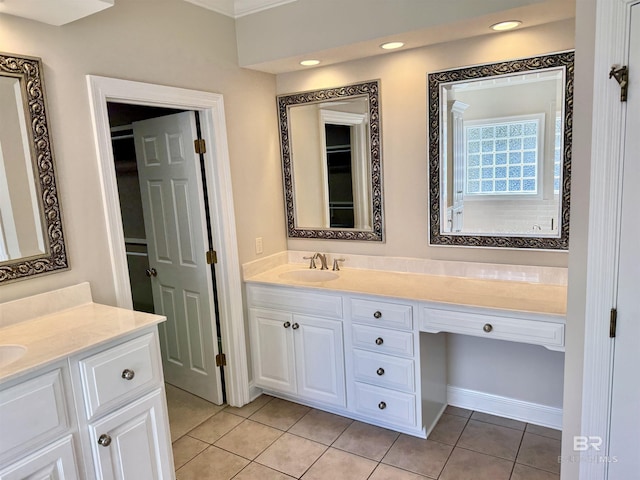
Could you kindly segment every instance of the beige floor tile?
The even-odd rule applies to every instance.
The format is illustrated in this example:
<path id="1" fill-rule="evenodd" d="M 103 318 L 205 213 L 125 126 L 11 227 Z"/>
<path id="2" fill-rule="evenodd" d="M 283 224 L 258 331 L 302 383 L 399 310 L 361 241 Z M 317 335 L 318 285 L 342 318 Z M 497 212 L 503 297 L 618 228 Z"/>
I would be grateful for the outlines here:
<path id="1" fill-rule="evenodd" d="M 249 461 L 213 446 L 210 446 L 203 452 L 177 471 L 177 480 L 201 480 L 205 479 L 228 480 L 232 478 L 247 465 Z"/>
<path id="2" fill-rule="evenodd" d="M 523 434 L 521 431 L 497 425 L 482 422 L 474 420 L 470 420 L 464 430 L 457 444 L 457 446 L 489 455 L 502 458 L 513 461 L 516 457 Z"/>
<path id="3" fill-rule="evenodd" d="M 505 460 L 480 453 L 459 448 L 455 448 L 439 478 L 441 480 L 509 480 L 513 464 L 511 461 Z"/>
<path id="4" fill-rule="evenodd" d="M 242 417 L 230 414 L 225 411 L 221 411 L 211 417 L 189 432 L 189 436 L 193 437 L 210 444 L 214 444 L 219 439 L 238 425 L 244 421 Z"/>
<path id="5" fill-rule="evenodd" d="M 263 407 L 272 400 L 275 398 L 267 395 L 261 395 L 252 402 L 242 407 L 233 407 L 229 406 L 225 407 L 225 412 L 240 416 L 247 418 Z"/>
<path id="6" fill-rule="evenodd" d="M 537 469 L 530 467 L 524 465 L 516 464 L 513 470 L 513 472 L 510 480 L 559 480 L 560 478 L 559 474 L 556 474 Z"/>
<path id="7" fill-rule="evenodd" d="M 560 464 L 558 461 L 561 451 L 561 441 L 554 439 L 529 433 L 525 433 L 516 462 L 557 474 L 560 472 Z"/>
<path id="8" fill-rule="evenodd" d="M 473 412 L 471 419 L 484 422 L 511 428 L 522 431 L 526 430 L 525 429 L 526 423 L 519 421 L 503 417 L 488 414 L 480 412 Z"/>
<path id="9" fill-rule="evenodd" d="M 562 437 L 562 431 L 560 430 L 550 428 L 531 424 L 527 424 L 526 432 L 555 439 L 560 441 Z"/>
<path id="10" fill-rule="evenodd" d="M 378 463 L 334 448 L 329 448 L 311 467 L 303 476 L 302 479 L 307 480 L 334 480 L 338 477 L 342 480 L 366 480 L 376 467 Z"/>
<path id="11" fill-rule="evenodd" d="M 390 465 L 419 474 L 437 479 L 454 447 L 447 445 L 429 440 L 405 435 L 401 435 L 382 460 L 383 463 Z"/>
<path id="12" fill-rule="evenodd" d="M 468 418 L 472 415 L 473 411 L 471 410 L 466 409 L 449 405 L 446 408 L 444 413 L 452 415 L 460 416 L 466 418 Z"/>
<path id="13" fill-rule="evenodd" d="M 168 411 L 172 441 L 176 440 L 215 414 L 222 410 L 223 406 L 218 406 L 171 385 L 166 384 L 166 391 Z"/>
<path id="14" fill-rule="evenodd" d="M 295 478 L 282 473 L 281 473 L 262 465 L 252 462 L 239 473 L 233 480 L 290 480 Z"/>
<path id="15" fill-rule="evenodd" d="M 253 460 L 281 436 L 283 432 L 274 428 L 249 420 L 244 420 L 242 423 L 218 440 L 215 445 L 223 449 L 246 458 Z"/>
<path id="16" fill-rule="evenodd" d="M 340 416 L 314 409 L 313 409 L 293 426 L 289 430 L 290 433 L 321 443 L 327 445 L 331 445 L 344 431 L 353 421 L 353 420 Z"/>
<path id="17" fill-rule="evenodd" d="M 327 447 L 319 443 L 289 434 L 285 433 L 260 455 L 256 458 L 256 462 L 268 467 L 295 477 L 300 477 L 325 451 Z"/>
<path id="18" fill-rule="evenodd" d="M 403 470 L 397 468 L 392 466 L 383 464 L 379 464 L 372 474 L 369 478 L 369 480 L 428 480 L 426 477 Z"/>
<path id="19" fill-rule="evenodd" d="M 435 441 L 451 445 L 455 445 L 467 423 L 467 419 L 463 417 L 447 414 L 443 414 L 435 427 L 429 435 L 429 439 Z"/>
<path id="20" fill-rule="evenodd" d="M 279 399 L 273 399 L 255 413 L 249 417 L 250 419 L 284 431 L 289 429 L 305 415 L 310 411 L 310 408 L 299 404 Z"/>
<path id="21" fill-rule="evenodd" d="M 204 450 L 209 447 L 209 444 L 189 436 L 185 435 L 173 443 L 172 447 L 175 467 L 177 470 Z"/>
<path id="22" fill-rule="evenodd" d="M 332 446 L 339 449 L 377 461 L 382 459 L 399 435 L 398 433 L 387 429 L 355 421 L 347 428 L 333 444 Z"/>

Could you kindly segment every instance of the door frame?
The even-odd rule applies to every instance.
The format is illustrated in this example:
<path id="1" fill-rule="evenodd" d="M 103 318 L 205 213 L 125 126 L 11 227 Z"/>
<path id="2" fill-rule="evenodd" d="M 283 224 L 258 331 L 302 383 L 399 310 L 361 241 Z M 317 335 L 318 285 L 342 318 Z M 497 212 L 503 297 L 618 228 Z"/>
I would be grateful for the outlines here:
<path id="1" fill-rule="evenodd" d="M 629 35 L 631 7 L 640 0 L 596 0 L 596 29 L 594 62 L 593 107 L 590 186 L 585 319 L 581 435 L 600 437 L 606 450 L 598 454 L 608 455 L 613 363 L 615 341 L 609 337 L 609 317 L 611 308 L 616 307 L 617 282 L 621 215 L 622 171 L 626 108 L 626 103 L 620 102 L 620 88 L 616 81 L 608 78 L 607 74 L 613 65 L 628 65 L 629 52 L 627 46 Z M 606 462 L 588 462 L 580 462 L 580 480 L 603 480 L 607 478 L 608 470 Z M 584 455 L 593 455 L 592 451 Z"/>
<path id="2" fill-rule="evenodd" d="M 214 247 L 217 252 L 218 262 L 215 266 L 217 281 L 219 316 L 223 350 L 228 358 L 225 370 L 225 384 L 228 404 L 232 406 L 242 406 L 250 401 L 241 276 L 238 253 L 229 156 L 223 98 L 220 94 L 91 75 L 86 75 L 87 80 L 100 178 L 102 201 L 105 217 L 108 246 L 117 306 L 132 309 L 132 299 L 125 248 L 124 236 L 111 141 L 107 102 L 123 103 L 199 111 L 202 135 L 207 145 L 207 152 L 204 156 L 206 181 Z"/>

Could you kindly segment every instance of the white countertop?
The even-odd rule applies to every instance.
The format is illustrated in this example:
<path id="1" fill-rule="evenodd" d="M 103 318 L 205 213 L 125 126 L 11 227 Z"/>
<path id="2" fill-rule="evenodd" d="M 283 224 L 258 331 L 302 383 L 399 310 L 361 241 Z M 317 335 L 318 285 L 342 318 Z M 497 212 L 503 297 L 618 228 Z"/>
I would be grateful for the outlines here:
<path id="1" fill-rule="evenodd" d="M 47 364 L 109 341 L 165 321 L 166 317 L 93 303 L 86 304 L 44 315 L 0 328 L 0 345 L 22 345 L 28 349 L 22 357 L 10 364 L 0 368 L 0 382 L 31 371 Z"/>
<path id="2" fill-rule="evenodd" d="M 567 285 L 562 285 L 486 279 L 464 277 L 344 268 L 338 272 L 338 278 L 332 280 L 319 282 L 309 282 L 282 278 L 281 274 L 294 270 L 304 270 L 305 266 L 298 264 L 285 264 L 245 278 L 246 282 L 367 294 L 414 300 L 537 313 L 541 314 L 566 315 Z"/>

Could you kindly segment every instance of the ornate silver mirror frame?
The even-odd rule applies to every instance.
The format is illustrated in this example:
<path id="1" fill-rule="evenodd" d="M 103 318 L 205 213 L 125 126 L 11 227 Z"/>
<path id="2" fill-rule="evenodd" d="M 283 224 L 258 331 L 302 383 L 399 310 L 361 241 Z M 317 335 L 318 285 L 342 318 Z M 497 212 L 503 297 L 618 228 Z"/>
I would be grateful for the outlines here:
<path id="1" fill-rule="evenodd" d="M 295 238 L 331 239 L 365 241 L 384 241 L 381 147 L 379 96 L 379 81 L 376 80 L 340 87 L 283 95 L 277 97 L 286 214 L 288 236 Z M 369 178 L 360 179 L 367 196 L 367 228 L 346 228 L 334 227 L 326 228 L 315 226 L 299 225 L 296 215 L 296 186 L 294 181 L 293 136 L 290 110 L 299 106 L 317 104 L 319 108 L 348 102 L 353 99 L 364 99 L 367 106 L 364 115 L 367 125 L 362 143 L 365 151 L 365 169 Z M 317 202 L 323 201 L 318 197 Z"/>
<path id="2" fill-rule="evenodd" d="M 569 242 L 569 213 L 570 201 L 572 125 L 574 68 L 574 53 L 570 51 L 560 53 L 455 69 L 428 74 L 429 196 L 429 240 L 431 245 L 448 246 L 498 247 L 555 250 L 568 250 Z M 442 208 L 446 187 L 442 162 L 447 147 L 442 145 L 443 129 L 441 107 L 443 103 L 442 93 L 445 86 L 458 83 L 463 84 L 485 79 L 544 70 L 558 69 L 563 71 L 564 83 L 562 118 L 562 150 L 560 193 L 560 208 L 557 235 L 553 237 L 500 234 L 469 234 L 444 232 Z"/>
<path id="3" fill-rule="evenodd" d="M 25 175 L 33 180 L 29 188 L 33 193 L 32 197 L 11 198 L 9 208 L 18 208 L 26 202 L 33 203 L 35 230 L 41 230 L 38 241 L 40 245 L 37 249 L 21 256 L 16 256 L 0 261 L 0 283 L 8 282 L 28 278 L 35 275 L 51 273 L 69 268 L 64 238 L 55 172 L 54 158 L 51 144 L 41 60 L 37 58 L 8 54 L 0 54 L 0 77 L 16 79 L 14 100 L 20 116 L 24 117 L 23 138 L 15 140 L 21 142 L 25 161 Z M 12 182 L 5 176 L 5 181 Z M 11 161 L 11 157 L 4 160 Z"/>

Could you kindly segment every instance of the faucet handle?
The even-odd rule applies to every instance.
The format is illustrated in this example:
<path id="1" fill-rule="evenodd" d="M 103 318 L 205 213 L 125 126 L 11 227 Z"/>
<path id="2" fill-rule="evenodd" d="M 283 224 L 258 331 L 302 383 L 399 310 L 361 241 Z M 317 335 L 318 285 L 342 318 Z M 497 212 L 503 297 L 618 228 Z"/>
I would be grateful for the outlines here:
<path id="1" fill-rule="evenodd" d="M 309 257 L 303 257 L 303 259 L 308 260 L 310 260 L 310 263 L 309 268 L 311 269 L 315 269 L 316 267 L 315 261 L 316 255 L 313 255 Z"/>
<path id="2" fill-rule="evenodd" d="M 346 260 L 343 258 L 334 258 L 333 263 L 333 271 L 338 271 L 340 270 L 338 262 L 343 262 Z"/>

